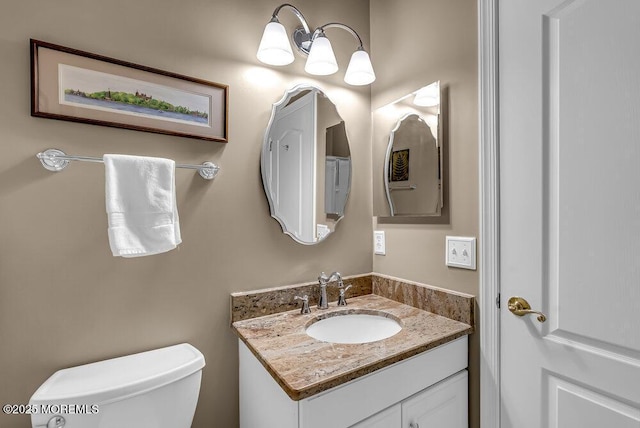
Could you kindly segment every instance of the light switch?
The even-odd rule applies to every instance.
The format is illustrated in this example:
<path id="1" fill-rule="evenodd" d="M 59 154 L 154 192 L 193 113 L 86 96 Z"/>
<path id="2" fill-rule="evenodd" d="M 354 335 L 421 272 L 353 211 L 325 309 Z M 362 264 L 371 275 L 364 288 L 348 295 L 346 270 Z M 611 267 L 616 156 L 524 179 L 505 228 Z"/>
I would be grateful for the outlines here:
<path id="1" fill-rule="evenodd" d="M 446 265 L 448 266 L 473 270 L 476 270 L 476 238 L 472 237 L 464 237 L 446 236 Z"/>
<path id="2" fill-rule="evenodd" d="M 374 231 L 374 254 L 379 255 L 386 255 L 385 232 L 383 231 Z"/>

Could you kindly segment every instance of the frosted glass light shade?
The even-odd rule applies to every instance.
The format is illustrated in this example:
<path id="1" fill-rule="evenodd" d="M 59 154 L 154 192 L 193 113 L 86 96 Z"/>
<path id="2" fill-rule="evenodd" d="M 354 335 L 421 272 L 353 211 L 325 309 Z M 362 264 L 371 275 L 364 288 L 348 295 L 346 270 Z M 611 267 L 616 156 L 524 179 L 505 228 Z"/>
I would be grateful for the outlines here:
<path id="1" fill-rule="evenodd" d="M 329 75 L 337 72 L 338 68 L 337 62 L 330 42 L 322 33 L 313 40 L 309 54 L 305 66 L 305 72 L 315 75 Z"/>
<path id="2" fill-rule="evenodd" d="M 434 83 L 424 87 L 417 91 L 413 103 L 416 105 L 426 107 L 431 107 L 439 105 L 440 103 L 439 82 Z"/>
<path id="3" fill-rule="evenodd" d="M 266 26 L 256 56 L 262 62 L 271 65 L 280 66 L 289 64 L 294 61 L 294 57 L 286 31 L 283 25 L 276 21 L 271 21 Z"/>
<path id="4" fill-rule="evenodd" d="M 344 80 L 347 84 L 360 86 L 361 85 L 366 85 L 372 83 L 376 78 L 368 53 L 361 49 L 357 49 L 352 55 L 345 74 Z"/>

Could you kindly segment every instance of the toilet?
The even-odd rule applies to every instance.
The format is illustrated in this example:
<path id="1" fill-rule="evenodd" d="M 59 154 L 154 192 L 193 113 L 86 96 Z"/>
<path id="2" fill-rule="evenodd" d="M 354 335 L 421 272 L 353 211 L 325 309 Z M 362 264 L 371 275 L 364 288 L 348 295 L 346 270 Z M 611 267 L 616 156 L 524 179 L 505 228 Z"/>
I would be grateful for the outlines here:
<path id="1" fill-rule="evenodd" d="M 29 405 L 36 413 L 31 415 L 32 427 L 63 428 L 187 428 L 191 427 L 199 393 L 202 370 L 205 364 L 203 354 L 190 344 L 184 343 L 168 347 L 65 369 L 56 372 L 40 386 L 31 398 Z"/>

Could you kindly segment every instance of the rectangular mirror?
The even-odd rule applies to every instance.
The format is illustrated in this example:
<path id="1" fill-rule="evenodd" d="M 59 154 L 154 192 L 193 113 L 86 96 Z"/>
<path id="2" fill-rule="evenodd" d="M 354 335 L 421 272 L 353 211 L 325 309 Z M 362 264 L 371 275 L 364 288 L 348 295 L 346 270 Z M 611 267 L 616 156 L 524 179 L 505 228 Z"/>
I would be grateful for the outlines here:
<path id="1" fill-rule="evenodd" d="M 372 137 L 373 141 L 374 213 L 378 218 L 378 223 L 416 223 L 449 224 L 448 192 L 447 101 L 447 87 L 441 87 L 439 82 L 433 82 L 414 91 L 389 104 L 374 110 L 372 115 L 373 127 Z"/>

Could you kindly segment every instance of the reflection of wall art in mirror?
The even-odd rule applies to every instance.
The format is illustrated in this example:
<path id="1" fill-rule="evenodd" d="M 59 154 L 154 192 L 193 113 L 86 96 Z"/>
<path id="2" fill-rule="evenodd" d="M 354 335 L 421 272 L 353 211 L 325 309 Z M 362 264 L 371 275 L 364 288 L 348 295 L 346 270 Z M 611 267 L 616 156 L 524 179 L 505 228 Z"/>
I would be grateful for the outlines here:
<path id="1" fill-rule="evenodd" d="M 261 156 L 261 168 L 262 178 L 272 217 L 279 222 L 284 232 L 300 243 L 310 245 L 321 241 L 334 231 L 337 224 L 343 217 L 350 188 L 351 176 L 351 156 L 344 122 L 331 101 L 317 88 L 306 85 L 299 85 L 286 92 L 282 99 L 273 105 L 271 118 L 265 133 Z"/>
<path id="2" fill-rule="evenodd" d="M 390 175 L 391 173 L 390 181 L 394 182 L 401 181 L 409 181 L 409 149 L 405 149 L 403 150 L 397 150 L 392 152 L 391 158 Z"/>
<path id="3" fill-rule="evenodd" d="M 447 183 L 445 178 L 447 170 L 446 159 L 446 102 L 445 91 L 438 82 L 434 82 L 374 111 L 373 118 L 373 130 L 374 160 L 379 158 L 381 145 L 386 143 L 386 154 L 381 167 L 374 167 L 374 172 L 383 168 L 383 199 L 379 189 L 374 186 L 374 214 L 378 216 L 378 223 L 445 223 L 449 221 L 448 210 L 445 203 Z"/>
<path id="4" fill-rule="evenodd" d="M 31 54 L 32 116 L 94 124 L 222 142 L 227 142 L 227 126 L 228 86 L 176 74 L 40 41 L 31 40 Z"/>

